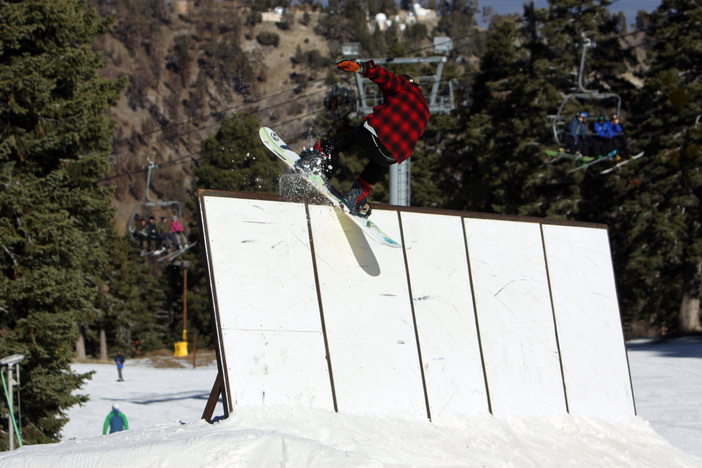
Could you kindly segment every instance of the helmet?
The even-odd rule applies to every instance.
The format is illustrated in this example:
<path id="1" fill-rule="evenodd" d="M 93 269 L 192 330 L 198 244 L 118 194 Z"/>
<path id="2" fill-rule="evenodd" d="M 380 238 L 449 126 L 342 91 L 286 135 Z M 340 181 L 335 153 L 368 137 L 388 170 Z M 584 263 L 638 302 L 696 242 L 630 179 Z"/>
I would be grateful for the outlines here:
<path id="1" fill-rule="evenodd" d="M 112 409 L 115 410 L 119 410 L 119 405 L 116 403 L 112 405 Z"/>
<path id="2" fill-rule="evenodd" d="M 583 111 L 584 112 L 581 112 L 580 116 L 586 118 L 590 117 L 589 116 L 588 113 Z"/>

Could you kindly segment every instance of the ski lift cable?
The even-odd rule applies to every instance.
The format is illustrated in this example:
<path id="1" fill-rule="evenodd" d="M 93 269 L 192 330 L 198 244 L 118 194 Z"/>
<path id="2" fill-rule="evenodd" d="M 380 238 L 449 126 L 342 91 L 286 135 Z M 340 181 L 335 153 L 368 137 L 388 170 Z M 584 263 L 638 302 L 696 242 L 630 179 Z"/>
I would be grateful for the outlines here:
<path id="1" fill-rule="evenodd" d="M 644 30 L 638 30 L 608 37 L 607 40 L 618 39 L 638 34 L 641 32 L 647 33 L 648 27 Z M 296 88 L 290 88 L 271 94 L 258 97 L 258 100 L 265 100 L 285 93 L 295 89 Z M 667 36 L 666 38 L 656 38 L 642 43 L 642 45 L 649 45 L 668 41 L 667 40 Z M 433 47 L 433 45 L 429 45 L 407 51 L 406 53 L 409 54 L 420 52 Z M 140 133 L 139 136 L 143 136 L 165 131 L 167 128 L 160 128 L 149 131 Z M 183 125 L 201 120 L 205 120 L 205 118 L 200 119 L 194 118 L 172 124 L 175 125 Z M 219 114 L 234 109 L 234 106 L 228 106 L 220 110 L 214 111 L 215 114 Z M 472 35 L 465 35 L 454 38 L 455 41 L 470 38 Z M 621 49 L 624 51 L 635 49 L 637 46 L 632 45 L 632 46 L 626 49 Z M 313 83 L 324 80 L 327 78 L 321 78 L 310 82 Z M 120 142 L 125 141 L 128 139 L 125 138 L 114 141 Z M 612 3 L 613 4 L 621 0 L 613 0 Z M 684 16 L 684 13 L 678 13 L 679 16 Z"/>
<path id="2" fill-rule="evenodd" d="M 146 167 L 136 170 L 130 171 L 97 180 L 102 182 L 121 177 L 134 175 L 146 171 Z M 176 165 L 193 156 L 202 153 L 199 151 L 184 156 L 175 160 L 162 164 L 164 166 Z M 622 38 L 643 32 L 646 33 L 648 28 L 643 31 L 639 30 L 629 33 L 625 33 L 608 37 L 608 40 Z M 667 37 L 659 37 L 645 42 L 641 45 L 648 45 L 660 43 L 667 41 Z M 290 91 L 290 88 L 273 94 L 260 97 L 261 100 L 270 98 Z M 141 133 L 138 135 L 146 135 L 166 131 L 165 127 L 148 132 Z M 433 47 L 433 45 L 410 50 L 409 54 L 422 51 L 429 48 Z M 258 110 L 267 110 L 273 107 L 285 104 L 293 100 L 289 100 Z M 456 37 L 455 40 L 468 39 L 470 35 Z M 469 77 L 475 73 L 471 72 L 460 75 L 460 77 Z M 234 109 L 230 106 L 220 111 L 214 113 L 219 113 Z M 196 119 L 191 119 L 178 124 L 190 123 L 198 120 Z M 632 46 L 623 50 L 630 50 L 639 46 Z M 283 122 L 278 125 L 283 125 L 291 122 Z M 322 81 L 325 79 L 319 79 L 311 82 Z M 209 126 L 216 125 L 216 123 L 206 125 Z M 113 155 L 119 154 L 117 153 L 110 153 Z M 320 110 L 307 115 L 319 112 Z M 480 70 L 484 72 L 490 70 Z M 301 96 L 295 99 L 303 98 Z M 241 111 L 247 111 L 246 108 Z M 496 69 L 501 67 L 493 67 Z M 124 141 L 125 139 L 116 141 Z M 314 93 L 323 91 L 321 90 Z"/>
<path id="3" fill-rule="evenodd" d="M 207 158 L 210 156 L 204 156 L 197 158 L 194 156 L 201 155 L 205 150 L 199 150 L 182 156 L 173 160 L 159 164 L 158 167 L 169 167 L 184 164 L 191 161 L 197 163 L 202 160 Z M 126 176 L 130 176 L 145 172 L 149 170 L 149 165 L 136 170 L 124 172 L 99 179 L 95 182 L 105 182 Z M 289 120 L 277 123 L 277 126 L 285 126 L 296 122 L 300 119 L 314 115 L 324 110 L 320 108 L 316 110 Z M 249 134 L 239 135 L 237 137 L 227 140 L 222 141 L 223 144 L 230 143 L 254 136 L 254 132 Z M 307 132 L 303 134 L 292 138 L 290 141 L 296 141 L 306 136 Z"/>
<path id="4" fill-rule="evenodd" d="M 173 123 L 171 127 L 165 128 L 163 127 L 139 133 L 138 136 L 145 136 L 173 129 L 174 126 L 179 126 L 191 123 L 205 120 L 207 118 L 203 117 L 204 118 L 193 118 Z M 293 91 L 298 87 L 292 87 L 271 94 L 258 97 L 256 102 L 243 104 L 246 105 L 254 105 L 260 101 L 268 99 Z M 235 106 L 226 106 L 219 110 L 213 111 L 214 114 L 221 114 L 229 111 L 236 110 Z M 420 52 L 426 49 L 433 48 L 433 44 L 431 45 L 418 48 L 407 51 L 408 54 Z M 320 78 L 310 81 L 309 83 L 313 84 L 326 81 L 326 78 Z M 260 110 L 268 109 L 275 106 L 290 102 L 293 100 L 289 100 L 278 104 L 266 107 Z M 459 40 L 469 38 L 471 35 L 464 35 L 456 38 L 455 40 Z M 115 139 L 116 142 L 123 142 L 128 140 L 128 138 L 123 138 L 119 139 Z M 216 123 L 205 125 L 205 128 L 212 125 L 216 125 Z M 293 99 L 299 99 L 306 96 L 299 96 Z M 311 94 L 324 91 L 323 89 L 312 93 Z"/>
<path id="5" fill-rule="evenodd" d="M 257 108 L 253 111 L 252 109 L 230 107 L 226 110 L 234 110 L 235 112 L 262 112 L 277 107 L 323 92 L 328 91 L 325 89 L 321 89 L 286 100 L 282 102 L 261 108 Z M 204 129 L 220 124 L 219 120 L 184 132 L 180 132 L 179 135 L 185 135 L 203 130 Z M 136 135 L 142 136 L 175 129 L 175 128 L 168 126 L 170 127 L 165 127 L 145 133 L 133 134 L 130 138 L 134 137 Z M 163 138 L 156 140 L 152 140 L 151 144 L 169 140 L 167 138 Z M 183 125 L 190 122 L 194 122 L 195 118 L 191 120 L 183 122 L 177 125 Z M 127 141 L 127 137 L 120 140 L 114 140 L 117 142 L 123 142 Z M 118 155 L 121 153 L 113 151 L 110 155 Z M 255 103 L 251 103 L 250 106 L 255 108 Z"/>

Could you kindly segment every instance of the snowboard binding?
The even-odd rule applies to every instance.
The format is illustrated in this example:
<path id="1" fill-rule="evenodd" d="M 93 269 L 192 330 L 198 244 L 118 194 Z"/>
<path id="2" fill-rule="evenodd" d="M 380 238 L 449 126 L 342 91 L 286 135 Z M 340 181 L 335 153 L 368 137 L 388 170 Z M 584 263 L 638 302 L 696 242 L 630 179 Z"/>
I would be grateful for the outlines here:
<path id="1" fill-rule="evenodd" d="M 365 218 L 369 217 L 372 211 L 371 206 L 365 199 L 356 204 L 354 209 L 351 214 Z"/>
<path id="2" fill-rule="evenodd" d="M 313 148 L 304 150 L 300 154 L 300 158 L 295 162 L 294 167 L 297 172 L 320 174 L 324 172 L 325 164 L 328 159 L 325 154 Z"/>
<path id="3" fill-rule="evenodd" d="M 371 205 L 367 202 L 365 198 L 359 201 L 355 204 L 347 198 L 343 198 L 342 200 L 344 207 L 348 210 L 351 215 L 363 218 L 368 218 L 372 211 Z"/>

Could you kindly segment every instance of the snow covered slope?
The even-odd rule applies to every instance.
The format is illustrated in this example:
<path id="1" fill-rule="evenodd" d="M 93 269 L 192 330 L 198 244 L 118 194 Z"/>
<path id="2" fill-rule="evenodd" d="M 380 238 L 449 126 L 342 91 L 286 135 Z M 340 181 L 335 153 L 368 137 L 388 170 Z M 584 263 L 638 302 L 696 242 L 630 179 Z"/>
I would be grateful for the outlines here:
<path id="1" fill-rule="evenodd" d="M 125 382 L 117 383 L 114 364 L 77 364 L 73 367 L 80 372 L 95 370 L 96 374 L 84 390 L 92 399 L 84 406 L 69 410 L 70 423 L 63 430 L 65 442 L 43 446 L 26 446 L 11 453 L 0 453 L 0 467 L 174 467 L 225 466 L 278 467 L 469 466 L 696 467 L 702 466 L 702 454 L 699 442 L 702 431 L 702 340 L 698 338 L 660 344 L 638 341 L 628 347 L 639 416 L 616 424 L 593 419 L 568 416 L 500 419 L 488 415 L 444 420 L 439 425 L 405 418 L 367 417 L 337 414 L 322 410 L 281 407 L 250 408 L 237 411 L 231 418 L 211 425 L 199 420 L 216 374 L 215 366 L 192 369 L 155 369 L 147 359 L 126 361 Z M 129 419 L 130 431 L 101 437 L 102 422 L 113 402 L 118 402 Z"/>

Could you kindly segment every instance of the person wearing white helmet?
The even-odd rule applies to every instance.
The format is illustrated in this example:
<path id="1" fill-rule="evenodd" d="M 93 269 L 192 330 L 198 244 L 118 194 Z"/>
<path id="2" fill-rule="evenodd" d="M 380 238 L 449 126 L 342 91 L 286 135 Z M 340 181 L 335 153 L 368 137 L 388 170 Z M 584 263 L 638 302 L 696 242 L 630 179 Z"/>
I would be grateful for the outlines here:
<path id="1" fill-rule="evenodd" d="M 110 434 L 116 432 L 124 430 L 128 430 L 128 422 L 126 417 L 123 413 L 119 411 L 119 405 L 116 403 L 112 405 L 112 410 L 107 416 L 104 423 L 103 428 L 103 435 L 106 435 L 108 432 L 108 428 Z"/>

